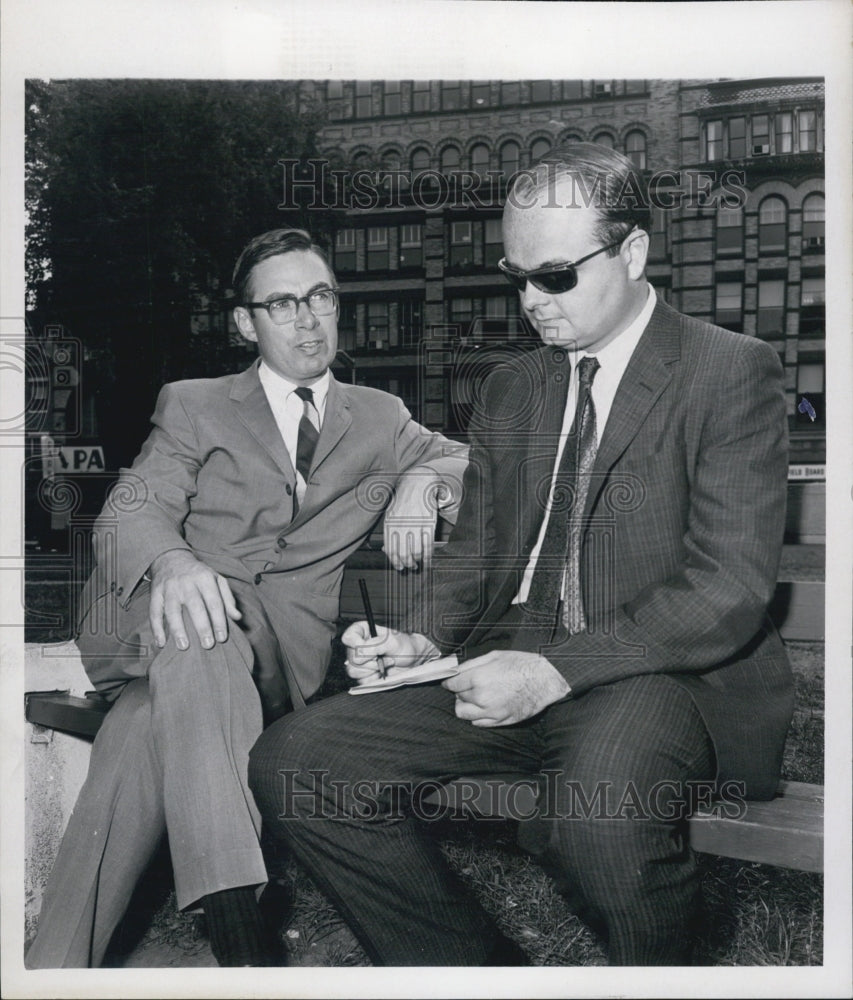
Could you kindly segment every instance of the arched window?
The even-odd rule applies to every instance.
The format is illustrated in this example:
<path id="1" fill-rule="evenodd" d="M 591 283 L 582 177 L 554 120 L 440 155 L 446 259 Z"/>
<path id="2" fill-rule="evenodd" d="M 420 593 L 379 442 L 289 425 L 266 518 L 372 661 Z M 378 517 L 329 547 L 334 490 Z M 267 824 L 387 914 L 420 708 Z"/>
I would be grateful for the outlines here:
<path id="1" fill-rule="evenodd" d="M 718 208 L 716 228 L 717 254 L 737 254 L 742 252 L 744 231 L 743 208 L 728 208 L 722 205 Z"/>
<path id="2" fill-rule="evenodd" d="M 539 138 L 534 141 L 531 146 L 531 162 L 535 162 L 548 153 L 552 147 L 550 140 L 543 138 Z"/>
<path id="3" fill-rule="evenodd" d="M 411 156 L 411 173 L 415 176 L 429 169 L 430 165 L 430 156 L 429 151 L 425 148 L 421 147 L 414 150 Z"/>
<path id="4" fill-rule="evenodd" d="M 520 162 L 520 148 L 517 142 L 512 141 L 508 141 L 501 146 L 500 153 L 500 168 L 503 174 L 505 180 L 507 180 L 519 170 Z"/>
<path id="5" fill-rule="evenodd" d="M 823 252 L 825 236 L 825 200 L 823 194 L 813 193 L 804 199 L 802 207 L 802 222 L 803 250 L 814 250 L 818 249 Z"/>
<path id="6" fill-rule="evenodd" d="M 764 199 L 759 207 L 759 248 L 760 252 L 777 251 L 782 251 L 786 248 L 787 208 L 785 201 L 781 197 L 772 196 Z"/>
<path id="7" fill-rule="evenodd" d="M 639 170 L 645 169 L 647 164 L 646 159 L 646 136 L 641 130 L 633 130 L 626 135 L 625 150 L 627 156 Z"/>
<path id="8" fill-rule="evenodd" d="M 461 161 L 459 149 L 454 146 L 448 146 L 441 152 L 440 168 L 442 173 L 446 173 L 452 170 L 458 170 Z"/>
<path id="9" fill-rule="evenodd" d="M 615 144 L 613 136 L 609 133 L 605 132 L 600 132 L 593 137 L 592 142 L 606 146 L 609 148 L 615 148 Z"/>
<path id="10" fill-rule="evenodd" d="M 488 147 L 481 143 L 476 145 L 472 148 L 470 157 L 471 169 L 481 176 L 485 176 L 489 168 L 490 162 L 490 156 Z"/>

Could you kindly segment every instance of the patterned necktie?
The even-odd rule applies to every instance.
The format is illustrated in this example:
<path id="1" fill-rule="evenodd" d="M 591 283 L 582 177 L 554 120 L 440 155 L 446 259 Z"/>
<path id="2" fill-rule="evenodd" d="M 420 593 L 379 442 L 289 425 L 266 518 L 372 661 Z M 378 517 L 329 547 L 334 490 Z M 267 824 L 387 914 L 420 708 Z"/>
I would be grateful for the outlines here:
<path id="1" fill-rule="evenodd" d="M 312 411 L 316 413 L 313 397 L 313 391 L 307 387 L 296 387 L 295 392 L 303 402 L 303 414 L 299 423 L 296 457 L 296 468 L 307 485 L 310 466 L 319 435 L 319 432 L 312 418 Z"/>
<path id="2" fill-rule="evenodd" d="M 557 611 L 561 594 L 564 590 L 562 623 L 572 635 L 584 631 L 585 623 L 580 578 L 581 527 L 582 515 L 597 448 L 596 419 L 591 390 L 593 380 L 600 365 L 595 357 L 585 357 L 578 362 L 578 392 L 574 420 L 565 444 L 553 486 L 551 510 L 543 541 L 531 581 L 526 606 L 538 616 L 556 625 Z"/>

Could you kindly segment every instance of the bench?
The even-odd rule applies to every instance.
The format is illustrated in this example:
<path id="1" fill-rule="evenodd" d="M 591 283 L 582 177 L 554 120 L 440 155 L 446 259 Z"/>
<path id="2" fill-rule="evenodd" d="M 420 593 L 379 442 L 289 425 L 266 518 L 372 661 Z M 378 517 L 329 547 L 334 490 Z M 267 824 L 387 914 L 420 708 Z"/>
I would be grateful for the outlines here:
<path id="1" fill-rule="evenodd" d="M 761 802 L 748 801 L 737 811 L 716 804 L 699 809 L 689 820 L 690 842 L 696 851 L 753 862 L 758 862 L 812 872 L 823 872 L 823 786 L 782 780 L 774 800 Z M 427 800 L 437 807 L 481 817 L 508 818 L 529 815 L 535 810 L 535 792 L 529 780 L 507 775 L 488 779 L 462 778 L 432 793 Z M 36 725 L 85 738 L 94 738 L 110 705 L 96 694 L 81 698 L 62 691 L 29 692 L 26 697 L 26 720 Z"/>

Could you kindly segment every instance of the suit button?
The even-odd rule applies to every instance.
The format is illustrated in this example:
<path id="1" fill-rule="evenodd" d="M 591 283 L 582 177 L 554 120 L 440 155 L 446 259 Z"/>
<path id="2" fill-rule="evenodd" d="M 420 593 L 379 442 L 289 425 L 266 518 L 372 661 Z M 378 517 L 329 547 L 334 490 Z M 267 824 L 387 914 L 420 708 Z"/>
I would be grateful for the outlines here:
<path id="1" fill-rule="evenodd" d="M 125 589 L 121 586 L 117 588 L 116 593 L 119 597 L 123 594 L 124 590 Z"/>
<path id="2" fill-rule="evenodd" d="M 291 485 L 287 483 L 286 488 L 286 493 L 289 497 L 291 495 L 293 491 Z"/>
<path id="3" fill-rule="evenodd" d="M 255 585 L 259 585 L 261 583 L 262 579 L 262 575 L 261 573 L 257 573 L 254 577 L 254 583 Z"/>
<path id="4" fill-rule="evenodd" d="M 287 545 L 287 541 L 284 537 L 279 537 L 276 543 L 278 548 L 281 550 L 285 549 Z"/>

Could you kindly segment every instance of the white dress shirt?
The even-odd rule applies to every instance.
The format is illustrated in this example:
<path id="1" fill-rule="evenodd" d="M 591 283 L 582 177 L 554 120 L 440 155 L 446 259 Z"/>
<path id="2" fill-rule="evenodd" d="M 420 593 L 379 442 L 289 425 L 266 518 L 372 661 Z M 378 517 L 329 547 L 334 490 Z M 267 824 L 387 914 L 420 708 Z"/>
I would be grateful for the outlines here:
<path id="1" fill-rule="evenodd" d="M 257 372 L 296 474 L 296 490 L 297 500 L 301 503 L 304 498 L 306 487 L 305 481 L 296 468 L 296 460 L 299 425 L 305 411 L 303 400 L 296 394 L 297 384 L 281 376 L 262 361 Z M 308 411 L 317 430 L 321 428 L 325 413 L 326 403 L 330 382 L 330 373 L 328 369 L 318 380 L 310 386 L 314 400 L 314 407 L 308 407 Z"/>
<path id="2" fill-rule="evenodd" d="M 524 603 L 528 596 L 530 584 L 545 534 L 552 504 L 554 484 L 565 444 L 574 420 L 578 390 L 577 365 L 582 358 L 589 356 L 596 357 L 600 366 L 593 381 L 591 392 L 596 414 L 596 444 L 599 445 L 619 385 L 633 353 L 650 319 L 656 304 L 656 292 L 649 284 L 647 300 L 638 316 L 620 335 L 596 353 L 581 351 L 569 352 L 569 358 L 572 372 L 545 515 L 538 537 L 525 570 L 518 593 L 513 603 Z"/>

